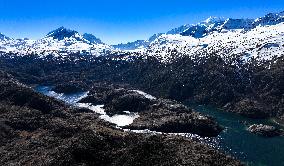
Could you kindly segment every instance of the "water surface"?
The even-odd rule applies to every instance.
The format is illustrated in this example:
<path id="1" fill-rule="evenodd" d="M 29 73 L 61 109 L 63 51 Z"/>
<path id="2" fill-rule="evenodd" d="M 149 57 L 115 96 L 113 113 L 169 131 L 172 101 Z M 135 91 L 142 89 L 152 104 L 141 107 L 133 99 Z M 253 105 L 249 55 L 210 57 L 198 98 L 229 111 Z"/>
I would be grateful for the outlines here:
<path id="1" fill-rule="evenodd" d="M 247 126 L 246 124 L 262 124 L 273 125 L 278 127 L 282 127 L 274 123 L 270 120 L 259 120 L 246 118 L 235 114 L 221 111 L 213 107 L 189 104 L 193 108 L 197 111 L 214 117 L 218 122 L 226 128 L 219 136 L 216 146 L 227 153 L 228 153 L 247 163 L 248 165 L 253 166 L 284 166 L 284 137 L 279 137 L 267 138 L 255 135 L 251 133 L 246 130 Z"/>

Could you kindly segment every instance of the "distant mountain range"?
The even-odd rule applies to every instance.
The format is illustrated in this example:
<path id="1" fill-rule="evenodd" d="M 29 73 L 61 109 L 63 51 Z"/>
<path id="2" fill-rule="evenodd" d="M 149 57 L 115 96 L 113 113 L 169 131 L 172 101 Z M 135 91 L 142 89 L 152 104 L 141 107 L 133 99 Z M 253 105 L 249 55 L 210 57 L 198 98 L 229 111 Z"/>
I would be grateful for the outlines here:
<path id="1" fill-rule="evenodd" d="M 252 51 L 247 50 L 254 50 L 256 54 L 261 54 L 261 51 L 254 48 L 239 49 L 247 46 L 254 47 L 256 43 L 262 46 L 271 42 L 274 47 L 277 45 L 282 46 L 283 38 L 281 38 L 283 33 L 284 12 L 279 13 L 271 13 L 256 19 L 239 19 L 210 17 L 208 19 L 197 24 L 186 24 L 163 33 L 154 34 L 146 40 L 138 40 L 133 42 L 129 42 L 125 44 L 111 45 L 107 45 L 94 35 L 86 33 L 81 34 L 76 31 L 61 27 L 48 33 L 46 36 L 38 40 L 31 40 L 26 38 L 22 39 L 14 39 L 6 36 L 0 33 L 0 51 L 14 53 L 22 55 L 29 54 L 34 54 L 47 55 L 51 54 L 56 55 L 62 55 L 75 52 L 99 56 L 109 51 L 135 51 L 149 54 L 155 56 L 161 56 L 165 57 L 166 52 L 172 49 L 176 49 L 190 53 L 192 50 L 197 51 L 209 51 L 208 48 L 214 48 L 214 50 L 226 47 L 226 49 L 234 49 L 233 53 L 242 52 L 248 54 L 252 54 Z M 235 45 L 236 41 L 243 42 Z M 240 47 L 237 49 L 233 47 Z"/>
<path id="2" fill-rule="evenodd" d="M 222 30 L 227 31 L 225 30 L 243 29 L 248 31 L 260 25 L 262 26 L 269 25 L 275 25 L 279 23 L 284 22 L 284 10 L 283 12 L 277 13 L 271 13 L 259 18 L 255 19 L 235 19 L 229 18 L 227 19 L 215 17 L 210 17 L 204 21 L 200 23 L 191 25 L 189 24 L 183 25 L 177 28 L 175 28 L 165 33 L 159 33 L 159 34 L 155 36 L 156 38 L 151 37 L 147 40 L 140 40 L 123 44 L 116 45 L 113 47 L 118 48 L 119 48 L 123 50 L 128 50 L 137 49 L 142 47 L 146 47 L 150 45 L 150 43 L 159 37 L 163 34 L 172 35 L 179 34 L 183 36 L 191 36 L 197 38 L 201 38 L 215 31 L 221 32 Z"/>

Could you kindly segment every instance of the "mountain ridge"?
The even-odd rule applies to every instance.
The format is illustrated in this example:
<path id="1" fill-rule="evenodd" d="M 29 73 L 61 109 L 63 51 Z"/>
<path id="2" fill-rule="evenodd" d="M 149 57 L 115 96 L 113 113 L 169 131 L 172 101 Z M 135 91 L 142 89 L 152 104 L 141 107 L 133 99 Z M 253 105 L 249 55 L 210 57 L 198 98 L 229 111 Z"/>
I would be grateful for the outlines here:
<path id="1" fill-rule="evenodd" d="M 158 44 L 161 46 L 166 43 L 159 43 L 158 41 L 168 42 L 168 40 L 164 40 L 167 34 L 171 39 L 175 34 L 175 38 L 182 38 L 191 41 L 196 39 L 200 40 L 213 34 L 217 35 L 218 33 L 223 35 L 229 31 L 236 32 L 236 30 L 242 30 L 242 34 L 261 26 L 272 26 L 284 22 L 284 12 L 280 12 L 278 13 L 270 13 L 256 19 L 236 19 L 230 18 L 226 19 L 222 17 L 210 17 L 204 21 L 196 24 L 186 24 L 176 28 L 174 28 L 164 33 L 158 33 L 153 35 L 146 40 L 138 40 L 124 44 L 110 45 L 103 43 L 100 39 L 93 35 L 88 33 L 80 34 L 78 31 L 69 29 L 62 26 L 50 32 L 45 36 L 39 40 L 17 39 L 10 38 L 0 33 L 0 52 L 10 52 L 24 54 L 29 54 L 32 52 L 38 54 L 51 54 L 63 52 L 68 53 L 81 52 L 92 54 L 92 50 L 96 50 L 94 54 L 99 55 L 106 50 L 111 51 L 135 51 L 144 52 L 152 48 L 153 45 Z M 169 42 L 179 47 L 179 39 L 173 43 Z M 194 39 L 188 39 L 185 37 L 193 37 Z M 203 47 L 208 43 L 202 43 Z M 180 37 L 177 35 L 186 36 L 184 37 Z"/>
<path id="2" fill-rule="evenodd" d="M 174 28 L 165 33 L 159 33 L 162 34 L 172 34 L 170 35 L 180 34 L 183 36 L 191 36 L 196 38 L 200 38 L 205 36 L 214 31 L 218 31 L 220 32 L 223 30 L 241 29 L 250 30 L 260 25 L 262 26 L 269 25 L 274 25 L 279 23 L 284 22 L 284 11 L 277 13 L 270 13 L 256 19 L 251 19 L 247 18 L 243 19 L 228 18 L 226 19 L 222 17 L 213 17 L 211 16 L 204 21 L 202 21 L 196 24 L 186 24 L 176 28 Z M 126 47 L 130 44 L 132 44 L 135 42 L 129 42 L 125 44 L 120 44 L 121 46 Z M 139 45 L 139 47 L 146 45 L 148 46 L 151 44 L 147 45 L 147 40 L 143 40 L 146 41 L 142 44 L 144 45 Z M 139 42 L 142 43 L 142 40 Z"/>

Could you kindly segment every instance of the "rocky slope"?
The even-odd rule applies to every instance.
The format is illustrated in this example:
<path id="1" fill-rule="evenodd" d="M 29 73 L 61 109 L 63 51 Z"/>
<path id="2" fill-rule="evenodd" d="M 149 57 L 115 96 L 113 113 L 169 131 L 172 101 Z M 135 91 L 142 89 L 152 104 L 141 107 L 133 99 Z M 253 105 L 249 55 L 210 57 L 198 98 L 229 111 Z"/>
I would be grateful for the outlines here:
<path id="1" fill-rule="evenodd" d="M 283 117 L 283 72 L 283 57 L 277 58 L 260 63 L 256 60 L 250 60 L 245 63 L 240 55 L 232 56 L 226 58 L 216 55 L 211 55 L 201 56 L 197 54 L 192 58 L 178 54 L 180 58 L 177 58 L 171 63 L 166 64 L 155 58 L 150 57 L 146 59 L 138 56 L 132 56 L 130 61 L 129 55 L 99 57 L 90 59 L 82 59 L 78 61 L 67 60 L 63 64 L 61 59 L 55 59 L 52 57 L 45 59 L 36 59 L 32 56 L 10 58 L 10 55 L 0 57 L 0 68 L 12 74 L 20 80 L 28 84 L 44 84 L 55 85 L 60 84 L 67 85 L 73 88 L 73 83 L 81 85 L 77 88 L 89 88 L 94 81 L 106 81 L 118 83 L 127 83 L 139 89 L 159 97 L 174 99 L 179 101 L 190 100 L 204 104 L 212 104 L 227 111 L 234 112 L 252 118 Z M 78 55 L 68 55 L 70 59 Z M 176 57 L 177 53 L 172 53 L 172 56 Z"/>
<path id="2" fill-rule="evenodd" d="M 241 163 L 201 143 L 181 137 L 168 135 L 137 134 L 116 129 L 113 125 L 99 119 L 98 115 L 86 109 L 73 108 L 55 99 L 44 96 L 21 84 L 6 73 L 0 72 L 0 79 L 1 96 L 0 103 L 0 160 L 1 165 L 13 165 L 17 164 L 24 165 L 120 165 L 198 165 L 241 165 Z"/>

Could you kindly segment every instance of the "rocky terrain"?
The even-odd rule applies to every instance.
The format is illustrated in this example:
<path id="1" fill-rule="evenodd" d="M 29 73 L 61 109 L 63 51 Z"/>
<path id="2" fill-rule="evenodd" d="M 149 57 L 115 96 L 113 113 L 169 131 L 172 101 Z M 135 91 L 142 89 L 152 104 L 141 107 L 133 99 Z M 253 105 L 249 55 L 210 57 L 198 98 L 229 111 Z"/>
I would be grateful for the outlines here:
<path id="1" fill-rule="evenodd" d="M 0 152 L 0 161 L 1 165 L 98 165 L 199 165 L 241 165 L 241 163 L 199 142 L 177 136 L 167 135 L 137 134 L 130 132 L 125 132 L 116 128 L 113 125 L 98 118 L 98 115 L 87 109 L 82 109 L 68 106 L 61 102 L 53 98 L 47 97 L 35 92 L 30 88 L 20 83 L 9 75 L 1 71 L 0 76 L 1 99 L 0 97 Z"/>
<path id="2" fill-rule="evenodd" d="M 281 120 L 284 114 L 283 93 L 284 78 L 283 61 L 283 57 L 275 58 L 272 60 L 261 61 L 253 60 L 244 63 L 241 56 L 233 56 L 225 59 L 217 55 L 207 55 L 205 58 L 197 54 L 194 59 L 190 58 L 185 55 L 175 59 L 175 61 L 169 64 L 161 63 L 157 58 L 150 58 L 144 59 L 139 56 L 134 56 L 129 60 L 124 60 L 125 57 L 129 58 L 129 55 L 111 55 L 104 57 L 87 57 L 79 61 L 74 61 L 49 58 L 43 59 L 32 56 L 18 57 L 12 57 L 7 54 L 0 56 L 0 68 L 16 77 L 18 79 L 27 84 L 45 84 L 62 86 L 61 92 L 71 90 L 87 90 L 95 82 L 105 81 L 115 83 L 130 84 L 131 86 L 149 93 L 155 96 L 172 99 L 179 101 L 190 100 L 203 104 L 212 104 L 226 111 L 237 113 L 250 118 L 262 118 L 275 117 Z M 68 59 L 79 56 L 75 54 L 70 54 Z M 172 53 L 173 56 L 178 53 Z"/>
<path id="3" fill-rule="evenodd" d="M 204 115 L 197 113 L 185 106 L 175 101 L 163 99 L 158 99 L 140 94 L 133 90 L 124 88 L 117 85 L 96 84 L 89 92 L 87 97 L 80 100 L 79 102 L 91 103 L 94 105 L 103 104 L 105 110 L 108 115 L 122 114 L 126 111 L 131 112 L 135 112 L 139 114 L 139 117 L 135 119 L 133 123 L 127 126 L 124 126 L 124 128 L 134 130 L 144 130 L 146 129 L 159 132 L 174 133 L 188 133 L 197 134 L 201 136 L 208 136 L 206 137 L 218 136 L 222 129 L 213 119 Z"/>

